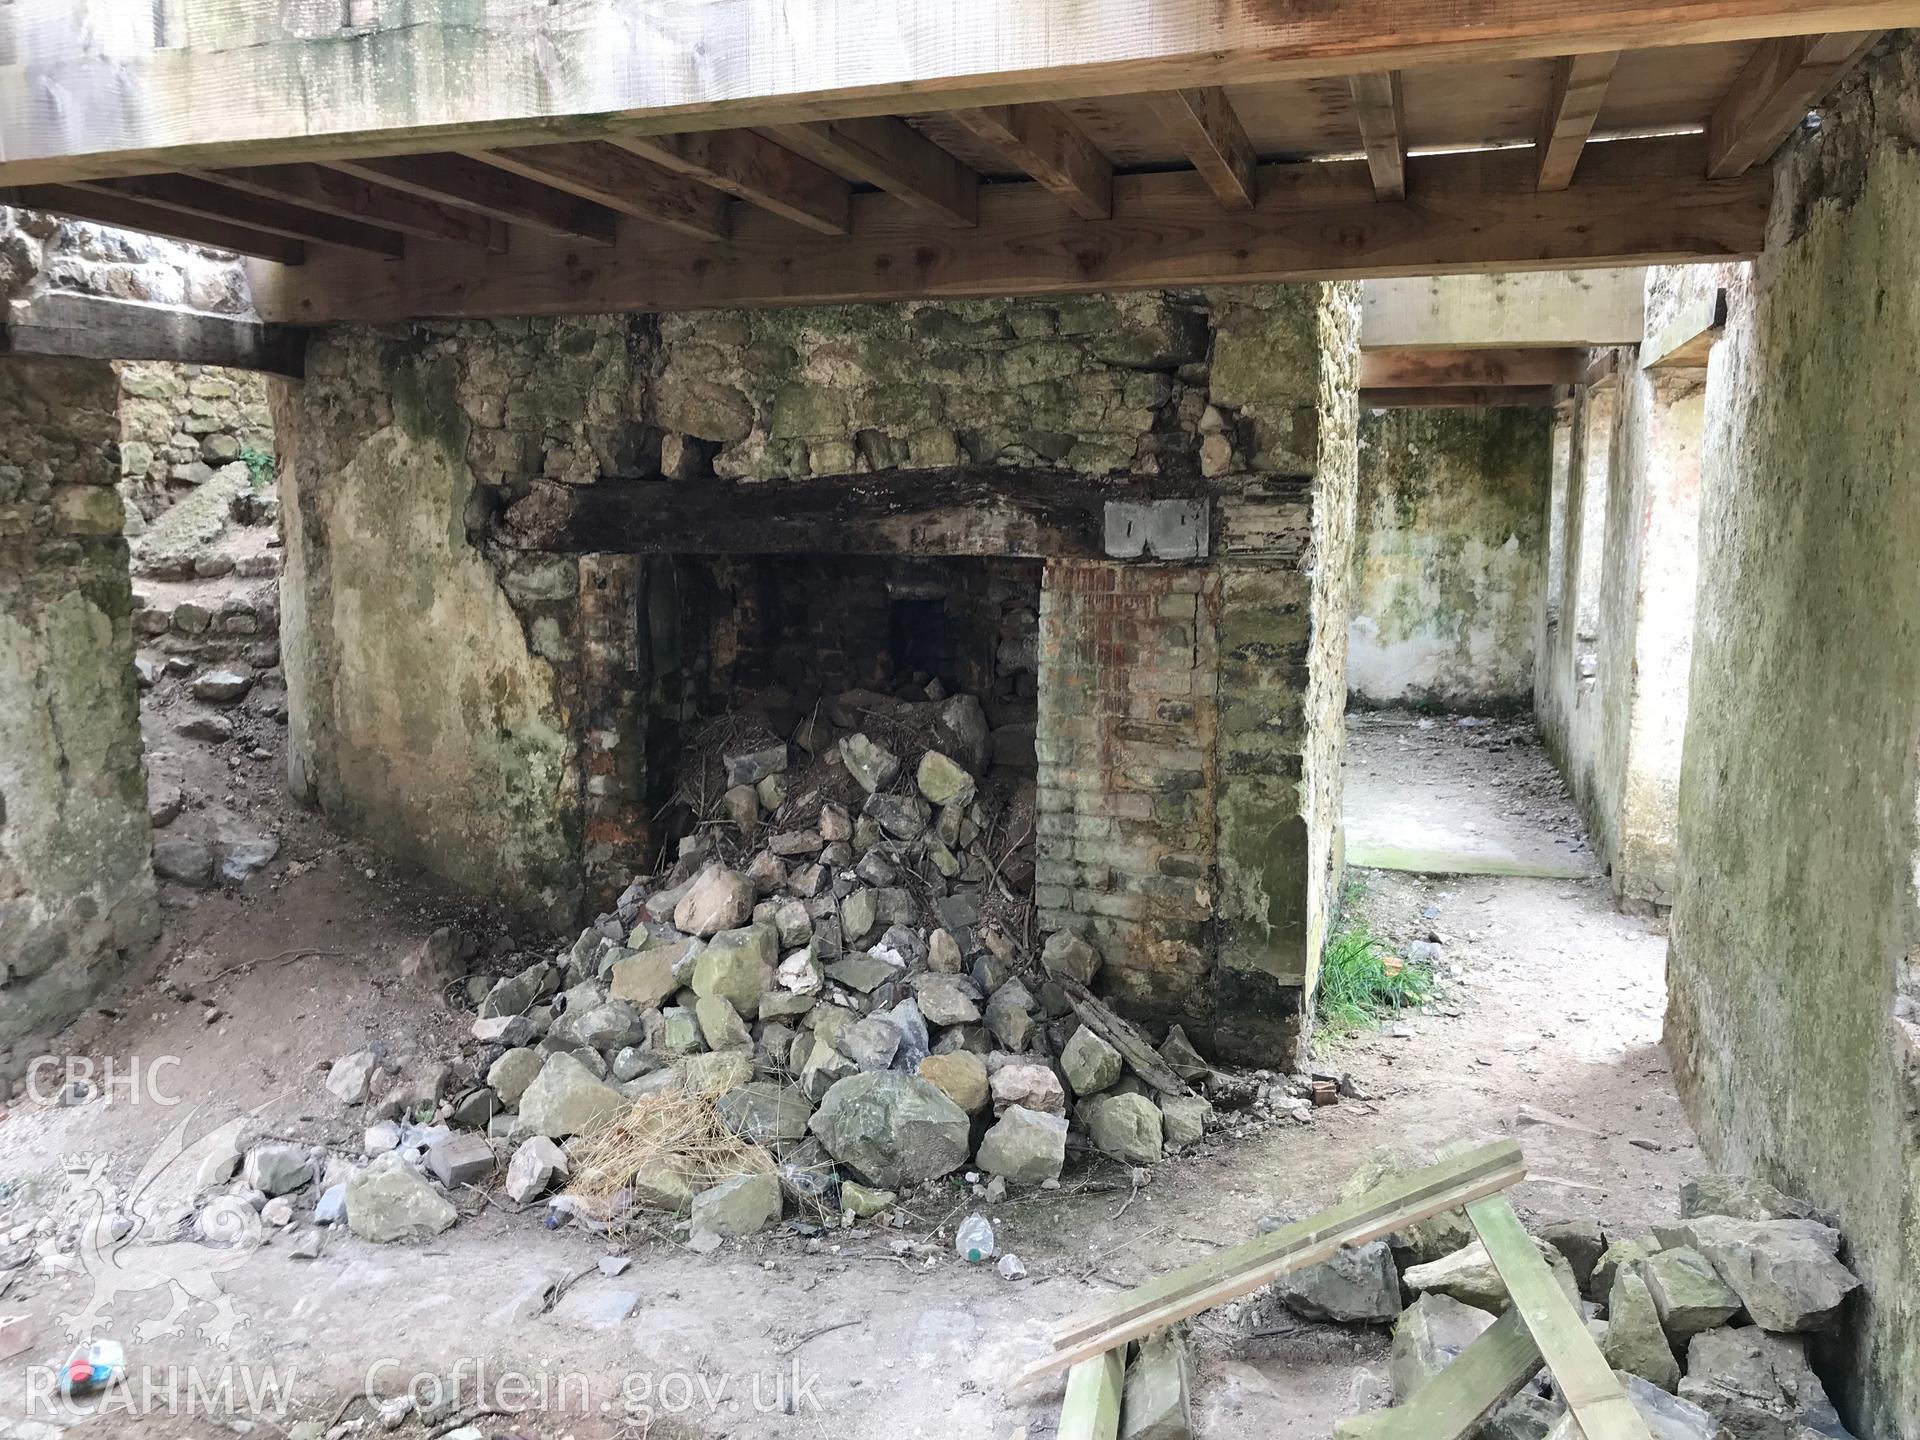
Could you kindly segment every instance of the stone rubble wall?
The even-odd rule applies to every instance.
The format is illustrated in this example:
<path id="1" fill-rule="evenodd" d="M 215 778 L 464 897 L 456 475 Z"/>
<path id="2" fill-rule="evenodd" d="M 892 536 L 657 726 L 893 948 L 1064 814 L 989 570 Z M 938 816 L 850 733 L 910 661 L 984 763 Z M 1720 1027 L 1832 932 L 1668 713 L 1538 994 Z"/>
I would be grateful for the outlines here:
<path id="1" fill-rule="evenodd" d="M 1536 618 L 1544 576 L 1552 423 L 1549 410 L 1511 407 L 1486 409 L 1406 409 L 1367 412 L 1361 416 L 1359 530 L 1353 571 L 1354 600 L 1348 662 L 1351 695 L 1360 703 L 1378 705 L 1416 702 L 1447 710 L 1479 712 L 1522 708 L 1533 700 Z"/>
<path id="2" fill-rule="evenodd" d="M 147 235 L 0 205 L 0 305 L 46 290 L 142 302 L 246 318 L 254 315 L 242 261 L 233 255 Z"/>
<path id="3" fill-rule="evenodd" d="M 129 534 L 137 534 L 176 502 L 236 463 L 264 465 L 273 455 L 273 436 L 265 376 L 256 373 L 160 362 L 123 362 L 118 366 L 121 384 L 121 490 L 130 507 Z"/>
<path id="4" fill-rule="evenodd" d="M 5 1047 L 68 1022 L 158 931 L 130 620 L 133 604 L 118 496 L 117 377 L 105 361 L 0 359 L 0 938 L 0 1073 L 10 1070 Z"/>
<path id="5" fill-rule="evenodd" d="M 1092 691 L 1118 697 L 1125 671 L 1185 673 L 1189 698 L 1217 683 L 1238 719 L 1223 745 L 1199 719 L 1114 715 L 1097 743 L 1136 772 L 1122 817 L 1096 809 L 1086 820 L 1131 827 L 1122 850 L 1047 882 L 1065 892 L 1047 919 L 1118 935 L 1152 909 L 1160 951 L 1129 976 L 1130 945 L 1113 942 L 1107 960 L 1147 1014 L 1198 1016 L 1157 1002 L 1179 988 L 1205 997 L 1222 935 L 1205 912 L 1215 893 L 1229 894 L 1233 951 L 1276 1020 L 1242 1046 L 1280 1064 L 1293 1043 L 1338 861 L 1338 763 L 1354 477 L 1354 357 L 1358 303 L 1351 287 L 1308 285 L 1121 297 L 339 328 L 315 335 L 283 470 L 288 559 L 284 624 L 294 782 L 341 826 L 454 879 L 556 916 L 605 886 L 636 850 L 633 825 L 662 762 L 649 748 L 647 697 L 662 683 L 651 629 L 660 568 L 632 558 L 530 556 L 492 543 L 493 521 L 539 477 L 584 484 L 603 476 L 715 477 L 777 484 L 797 477 L 967 465 L 1049 466 L 1084 475 L 1210 481 L 1221 501 L 1216 560 L 1200 566 L 1050 564 L 1039 627 L 1042 765 L 1077 767 L 1086 695 L 1069 691 L 1046 712 L 1047 664 L 1098 671 Z M 1043 778 L 1042 816 L 1072 826 L 1112 768 Z M 1079 624 L 1110 603 L 1116 647 L 1083 656 Z M 1247 795 L 1231 828 L 1214 811 L 1213 778 L 1229 776 Z M 1233 625 L 1249 625 L 1230 653 L 1220 645 L 1222 590 Z"/>
<path id="6" fill-rule="evenodd" d="M 1714 1163 L 1759 1174 L 1838 1215 L 1865 1297 L 1828 1354 L 1843 1381 L 1835 1398 L 1852 1433 L 1907 1440 L 1920 1431 L 1920 1041 L 1920 903 L 1914 878 L 1920 855 L 1920 573 L 1920 376 L 1912 362 L 1920 327 L 1920 46 L 1898 35 L 1841 86 L 1817 133 L 1800 132 L 1777 161 L 1769 250 L 1732 294 L 1729 331 L 1714 353 L 1705 402 L 1699 592 L 1678 815 L 1683 868 L 1671 918 L 1667 1043 L 1690 1114 Z"/>

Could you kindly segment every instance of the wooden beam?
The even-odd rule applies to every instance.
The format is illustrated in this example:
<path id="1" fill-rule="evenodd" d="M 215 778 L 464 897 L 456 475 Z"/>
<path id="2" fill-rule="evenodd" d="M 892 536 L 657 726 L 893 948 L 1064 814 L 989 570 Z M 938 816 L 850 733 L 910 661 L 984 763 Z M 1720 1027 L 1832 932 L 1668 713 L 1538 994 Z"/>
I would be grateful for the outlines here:
<path id="1" fill-rule="evenodd" d="M 1398 1406 L 1337 1421 L 1334 1440 L 1464 1440 L 1541 1369 L 1542 1359 L 1518 1311 L 1509 1309 L 1475 1339 L 1438 1374 L 1420 1386 Z"/>
<path id="2" fill-rule="evenodd" d="M 152 360 L 236 368 L 297 377 L 303 374 L 306 331 L 227 316 L 99 296 L 43 291 L 27 299 L 15 299 L 0 316 L 0 353 L 119 360 Z"/>
<path id="3" fill-rule="evenodd" d="M 239 193 L 287 202 L 324 214 L 365 222 L 417 238 L 458 243 L 497 252 L 507 249 L 505 225 L 484 215 L 441 204 L 311 163 L 186 172 L 200 179 L 227 187 Z"/>
<path id="4" fill-rule="evenodd" d="M 1603 344 L 1638 344 L 1645 333 L 1645 271 L 1639 268 L 1439 276 L 1368 281 L 1361 288 L 1363 350 L 1392 347 L 1467 348 L 1539 346 L 1586 348 Z"/>
<path id="5" fill-rule="evenodd" d="M 1223 4 L 1216 0 L 1120 0 L 1050 9 L 1038 24 L 1030 0 L 979 0 L 939 5 L 888 0 L 708 0 L 633 0 L 614 8 L 592 0 L 415 0 L 403 24 L 342 27 L 337 5 L 280 6 L 227 0 L 167 0 L 165 26 L 124 24 L 102 45 L 95 8 L 0 6 L 0 158 L 0 186 L 106 175 L 606 139 L 617 133 L 661 133 L 1176 90 L 1205 85 L 1256 85 L 1452 63 L 1494 66 L 1561 55 L 1888 28 L 1920 23 L 1920 0 L 1477 0 L 1470 6 L 1358 0 L 1307 5 Z"/>
<path id="6" fill-rule="evenodd" d="M 1361 1244 L 1421 1219 L 1498 1192 L 1524 1178 L 1524 1166 L 1518 1146 L 1502 1141 L 1453 1157 L 1408 1176 L 1396 1177 L 1318 1215 L 1255 1238 L 1110 1299 L 1061 1325 L 1054 1333 L 1055 1352 L 1035 1362 L 1013 1382 L 1017 1386 L 1075 1364 L 1243 1294 L 1304 1267 L 1321 1262 L 1340 1248 Z"/>
<path id="7" fill-rule="evenodd" d="M 242 196 L 231 189 L 184 175 L 158 175 L 78 182 L 76 188 L 115 196 L 191 216 L 242 225 L 289 239 L 327 244 L 396 259 L 404 253 L 404 238 L 390 230 L 322 214 L 276 200 Z"/>
<path id="8" fill-rule="evenodd" d="M 897 197 L 935 220 L 968 227 L 977 224 L 979 177 L 948 152 L 901 121 L 890 117 L 863 118 L 770 127 L 784 145 L 828 168 L 844 172 Z"/>
<path id="9" fill-rule="evenodd" d="M 1055 1440 L 1114 1440 L 1118 1433 L 1125 1366 L 1125 1349 L 1115 1349 L 1076 1365 L 1069 1373 Z"/>
<path id="10" fill-rule="evenodd" d="M 1103 559 L 1107 502 L 1179 498 L 1136 485 L 1092 484 L 1077 475 L 1042 469 L 964 467 L 960 469 L 885 471 L 821 481 L 753 482 L 604 479 L 594 486 L 577 486 L 534 480 L 527 495 L 507 510 L 497 539 L 514 548 L 562 553 L 697 554 L 860 554 L 1017 555 Z"/>
<path id="11" fill-rule="evenodd" d="M 1879 39 L 1882 32 L 1874 31 L 1793 36 L 1767 42 L 1759 47 L 1711 118 L 1708 127 L 1708 173 L 1711 178 L 1729 178 L 1770 157 L 1847 70 L 1851 69 Z"/>
<path id="12" fill-rule="evenodd" d="M 1113 164 L 1058 106 L 1041 104 L 964 109 L 952 112 L 953 119 L 1064 201 L 1075 214 L 1086 220 L 1106 219 L 1111 215 Z"/>
<path id="13" fill-rule="evenodd" d="M 1154 111 L 1223 205 L 1232 210 L 1251 210 L 1258 196 L 1258 160 L 1245 131 L 1224 90 L 1216 86 L 1159 93 L 1152 97 Z"/>
<path id="14" fill-rule="evenodd" d="M 1620 53 L 1615 50 L 1561 57 L 1557 61 L 1542 119 L 1537 145 L 1539 165 L 1536 187 L 1543 191 L 1564 190 L 1571 182 L 1583 150 L 1599 116 Z"/>
<path id="15" fill-rule="evenodd" d="M 575 243 L 610 246 L 616 237 L 617 218 L 613 211 L 542 184 L 531 182 L 460 154 L 439 154 L 338 161 L 336 168 L 364 180 L 393 188 L 420 198 L 468 210 Z"/>
<path id="16" fill-rule="evenodd" d="M 301 265 L 306 257 L 305 247 L 299 242 L 234 223 L 210 220 L 112 195 L 65 186 L 22 186 L 10 191 L 0 190 L 1 203 L 164 237 L 287 265 Z"/>
<path id="17" fill-rule="evenodd" d="M 1712 347 L 1724 333 L 1728 318 L 1728 299 L 1725 289 L 1716 289 L 1681 306 L 1655 336 L 1650 336 L 1641 351 L 1642 368 L 1652 371 L 1672 371 L 1707 368 Z"/>
<path id="18" fill-rule="evenodd" d="M 673 173 L 688 176 L 820 234 L 845 235 L 850 229 L 850 186 L 844 178 L 748 130 L 726 130 L 662 136 L 613 136 L 612 143 Z"/>
<path id="19" fill-rule="evenodd" d="M 730 233 L 725 195 L 684 175 L 671 173 L 617 146 L 598 142 L 470 151 L 470 158 L 589 201 L 700 240 L 724 240 Z"/>
<path id="20" fill-rule="evenodd" d="M 1573 347 L 1462 349 L 1451 350 L 1417 347 L 1362 350 L 1358 383 L 1363 389 L 1462 386 L 1533 386 L 1577 383 L 1586 359 L 1585 349 Z"/>
<path id="21" fill-rule="evenodd" d="M 1350 92 L 1377 197 L 1383 201 L 1405 198 L 1407 145 L 1401 75 L 1398 71 L 1360 73 L 1349 77 Z"/>
<path id="22" fill-rule="evenodd" d="M 986 185 L 978 229 L 960 230 L 928 221 L 887 195 L 860 195 L 851 239 L 810 236 L 749 209 L 734 215 L 734 237 L 724 246 L 701 246 L 652 233 L 632 236 L 587 267 L 575 264 L 567 247 L 522 235 L 509 255 L 481 263 L 447 247 L 413 246 L 404 260 L 373 265 L 317 255 L 298 275 L 257 274 L 252 289 L 261 316 L 290 323 L 428 315 L 550 314 L 1065 293 L 1272 281 L 1737 259 L 1757 254 L 1764 238 L 1771 179 L 1763 170 L 1730 182 L 1706 182 L 1698 136 L 1608 144 L 1589 156 L 1580 185 L 1550 196 L 1533 192 L 1531 152 L 1518 150 L 1412 158 L 1410 198 L 1393 206 L 1376 203 L 1366 167 L 1357 162 L 1266 167 L 1259 207 L 1244 214 L 1223 214 L 1210 190 L 1191 172 L 1117 176 L 1111 221 L 1082 221 L 1038 185 Z"/>
<path id="23" fill-rule="evenodd" d="M 1586 1440 L 1652 1440 L 1645 1422 L 1631 1404 L 1576 1308 L 1556 1280 L 1504 1195 L 1496 1195 L 1468 1204 L 1467 1215 L 1536 1347 L 1554 1376 L 1561 1395 Z"/>
<path id="24" fill-rule="evenodd" d="M 1359 392 L 1359 405 L 1368 409 L 1550 407 L 1554 402 L 1554 386 L 1465 386 L 1362 388 Z"/>

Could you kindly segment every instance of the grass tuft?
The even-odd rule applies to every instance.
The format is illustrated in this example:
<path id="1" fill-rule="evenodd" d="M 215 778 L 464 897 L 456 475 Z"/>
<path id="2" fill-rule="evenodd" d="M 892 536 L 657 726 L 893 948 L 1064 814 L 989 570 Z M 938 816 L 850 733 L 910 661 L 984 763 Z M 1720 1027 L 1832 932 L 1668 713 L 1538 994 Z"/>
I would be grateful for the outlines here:
<path id="1" fill-rule="evenodd" d="M 1327 1037 L 1338 1039 L 1375 1024 L 1407 1008 L 1425 1005 L 1435 996 L 1436 982 L 1428 966 L 1403 960 L 1365 927 L 1364 922 L 1351 921 L 1330 939 L 1323 954 L 1315 1006 L 1321 1030 Z"/>

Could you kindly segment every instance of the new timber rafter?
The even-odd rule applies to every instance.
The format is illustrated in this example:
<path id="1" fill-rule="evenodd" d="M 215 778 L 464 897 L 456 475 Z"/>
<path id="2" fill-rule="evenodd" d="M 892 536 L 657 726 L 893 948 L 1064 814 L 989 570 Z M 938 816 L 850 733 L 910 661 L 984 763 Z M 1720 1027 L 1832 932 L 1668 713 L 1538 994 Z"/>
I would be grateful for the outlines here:
<path id="1" fill-rule="evenodd" d="M 1082 220 L 1038 184 L 995 184 L 981 189 L 978 226 L 968 229 L 932 220 L 886 194 L 855 196 L 851 236 L 816 236 L 743 207 L 726 245 L 704 246 L 653 234 L 631 235 L 582 266 L 571 246 L 527 233 L 501 258 L 420 243 L 403 260 L 378 262 L 316 252 L 298 272 L 254 267 L 253 295 L 262 318 L 291 323 L 429 315 L 481 315 L 675 309 L 1056 293 L 1228 283 L 1745 258 L 1762 248 L 1771 180 L 1763 169 L 1726 182 L 1705 180 L 1701 138 L 1694 136 L 1607 144 L 1585 157 L 1580 184 L 1560 193 L 1537 193 L 1531 152 L 1514 150 L 1411 158 L 1407 201 L 1379 205 L 1364 161 L 1261 167 L 1258 204 L 1246 212 L 1224 211 L 1207 183 L 1193 171 L 1115 177 L 1111 220 Z"/>

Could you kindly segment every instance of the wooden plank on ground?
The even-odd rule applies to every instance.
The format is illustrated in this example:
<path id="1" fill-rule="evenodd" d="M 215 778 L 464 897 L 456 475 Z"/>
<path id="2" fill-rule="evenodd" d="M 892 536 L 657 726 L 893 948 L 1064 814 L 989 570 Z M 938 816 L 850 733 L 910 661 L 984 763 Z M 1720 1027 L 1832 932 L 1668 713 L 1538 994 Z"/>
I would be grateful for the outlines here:
<path id="1" fill-rule="evenodd" d="M 1144 1033 L 1091 994 L 1085 987 L 1062 976 L 1059 981 L 1080 1021 L 1116 1048 L 1139 1077 L 1161 1093 L 1177 1096 L 1189 1095 L 1191 1089 L 1164 1060 Z"/>
<path id="2" fill-rule="evenodd" d="M 1366 1243 L 1421 1219 L 1495 1194 L 1522 1179 L 1526 1170 L 1518 1145 L 1501 1141 L 1395 1179 L 1313 1217 L 1253 1239 L 1110 1300 L 1063 1323 L 1054 1333 L 1055 1352 L 1030 1366 L 1014 1383 L 1022 1385 L 1251 1291 L 1287 1273 L 1323 1261 L 1343 1247 Z"/>
<path id="3" fill-rule="evenodd" d="M 1517 1309 L 1508 1311 L 1472 1342 L 1455 1359 L 1399 1406 L 1338 1421 L 1334 1440 L 1457 1440 L 1472 1433 L 1542 1368 L 1542 1357 Z"/>
<path id="4" fill-rule="evenodd" d="M 1505 1195 L 1493 1195 L 1468 1204 L 1467 1216 L 1508 1292 L 1586 1440 L 1652 1440 L 1648 1428 L 1627 1397 L 1580 1314 L 1550 1270 Z"/>
<path id="5" fill-rule="evenodd" d="M 1114 1440 L 1118 1433 L 1126 1351 L 1120 1347 L 1080 1362 L 1069 1373 L 1056 1436 L 1058 1440 Z"/>

